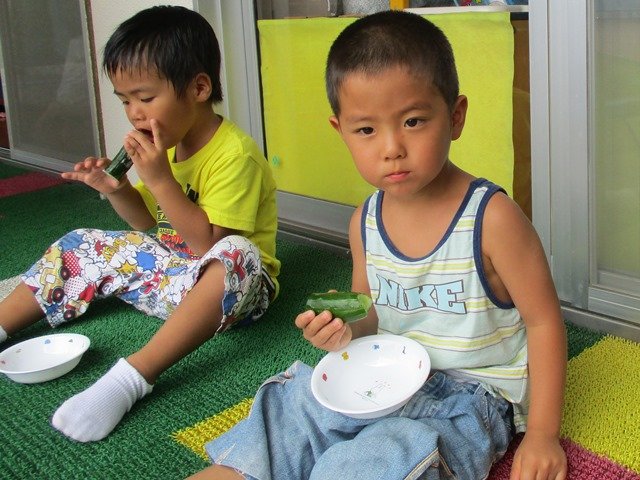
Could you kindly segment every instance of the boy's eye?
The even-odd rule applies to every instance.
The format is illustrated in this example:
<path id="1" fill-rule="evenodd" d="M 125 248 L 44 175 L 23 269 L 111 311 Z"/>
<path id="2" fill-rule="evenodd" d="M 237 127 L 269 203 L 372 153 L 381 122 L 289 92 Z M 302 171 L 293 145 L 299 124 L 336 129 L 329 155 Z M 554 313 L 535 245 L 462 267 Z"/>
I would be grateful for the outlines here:
<path id="1" fill-rule="evenodd" d="M 141 100 L 143 103 L 147 103 L 151 102 L 154 98 L 155 97 L 149 97 L 145 98 L 141 99 Z"/>
<path id="2" fill-rule="evenodd" d="M 359 129 L 356 131 L 364 135 L 371 135 L 374 131 L 372 127 L 363 127 Z"/>
<path id="3" fill-rule="evenodd" d="M 411 118 L 405 121 L 405 125 L 408 127 L 415 127 L 419 125 L 424 121 L 418 118 Z"/>

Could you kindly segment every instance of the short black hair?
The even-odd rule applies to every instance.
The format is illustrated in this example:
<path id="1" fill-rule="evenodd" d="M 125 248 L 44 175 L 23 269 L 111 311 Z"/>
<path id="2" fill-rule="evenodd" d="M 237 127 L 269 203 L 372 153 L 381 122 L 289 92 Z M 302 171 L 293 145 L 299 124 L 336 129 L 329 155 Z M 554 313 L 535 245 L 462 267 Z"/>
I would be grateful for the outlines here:
<path id="1" fill-rule="evenodd" d="M 398 66 L 406 68 L 412 73 L 423 77 L 437 88 L 451 109 L 459 96 L 459 84 L 452 47 L 443 32 L 431 22 L 425 18 L 416 14 L 395 10 L 388 10 L 363 17 L 348 25 L 333 42 L 328 55 L 325 78 L 328 99 L 333 112 L 336 116 L 340 114 L 339 91 L 346 76 L 353 73 L 375 74 L 388 68 Z"/>
<path id="2" fill-rule="evenodd" d="M 178 97 L 183 96 L 190 82 L 200 73 L 206 73 L 211 79 L 213 89 L 209 99 L 213 104 L 222 101 L 222 91 L 220 79 L 221 56 L 218 42 L 212 27 L 199 13 L 184 7 L 174 6 L 156 6 L 141 11 L 119 25 L 107 42 L 103 54 L 103 69 L 110 77 L 120 71 L 141 71 L 147 69 L 155 69 L 160 77 L 171 83 Z"/>

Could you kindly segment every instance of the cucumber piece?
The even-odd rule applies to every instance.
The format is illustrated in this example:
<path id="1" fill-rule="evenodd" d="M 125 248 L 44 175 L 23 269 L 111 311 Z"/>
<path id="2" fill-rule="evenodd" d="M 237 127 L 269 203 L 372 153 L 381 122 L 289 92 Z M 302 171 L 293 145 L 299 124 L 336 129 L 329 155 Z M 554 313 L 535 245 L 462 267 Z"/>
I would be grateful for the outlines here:
<path id="1" fill-rule="evenodd" d="M 123 146 L 114 157 L 111 163 L 103 170 L 106 174 L 119 181 L 127 172 L 131 167 L 133 163 Z"/>
<path id="2" fill-rule="evenodd" d="M 313 310 L 317 315 L 326 310 L 331 312 L 333 316 L 341 319 L 346 323 L 353 322 L 365 318 L 372 304 L 371 298 L 367 295 L 355 292 L 327 292 L 325 293 L 313 293 L 309 295 L 306 304 L 307 309 Z"/>

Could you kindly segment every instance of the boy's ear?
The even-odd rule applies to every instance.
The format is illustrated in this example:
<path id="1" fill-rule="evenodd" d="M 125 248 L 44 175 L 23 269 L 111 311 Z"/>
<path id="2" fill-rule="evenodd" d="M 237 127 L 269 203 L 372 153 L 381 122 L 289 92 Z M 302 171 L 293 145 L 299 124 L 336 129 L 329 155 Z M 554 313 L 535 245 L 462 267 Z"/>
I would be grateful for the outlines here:
<path id="1" fill-rule="evenodd" d="M 200 73 L 196 75 L 193 81 L 193 86 L 195 97 L 198 101 L 204 101 L 208 100 L 211 94 L 212 90 L 212 85 L 210 77 L 205 73 Z"/>
<path id="2" fill-rule="evenodd" d="M 453 109 L 451 118 L 452 124 L 452 140 L 457 140 L 461 136 L 462 132 L 465 122 L 466 118 L 466 114 L 468 106 L 468 100 L 466 96 L 460 95 L 457 99 Z"/>
<path id="3" fill-rule="evenodd" d="M 340 124 L 338 118 L 334 115 L 333 115 L 329 117 L 329 122 L 334 129 L 340 134 L 341 134 L 341 129 Z"/>

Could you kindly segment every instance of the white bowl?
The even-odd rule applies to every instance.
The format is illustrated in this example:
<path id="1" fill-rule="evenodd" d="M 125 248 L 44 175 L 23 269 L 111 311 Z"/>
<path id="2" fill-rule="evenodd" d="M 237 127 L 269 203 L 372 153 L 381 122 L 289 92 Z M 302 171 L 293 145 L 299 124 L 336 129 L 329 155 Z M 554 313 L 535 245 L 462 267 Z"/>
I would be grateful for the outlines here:
<path id="1" fill-rule="evenodd" d="M 425 382 L 430 372 L 430 359 L 424 347 L 416 341 L 402 336 L 384 334 L 362 337 L 352 341 L 344 350 L 328 353 L 318 364 L 312 373 L 311 388 L 316 399 L 327 408 L 355 418 L 376 418 L 389 414 L 406 404 L 410 398 Z"/>
<path id="2" fill-rule="evenodd" d="M 79 362 L 85 351 L 89 348 L 90 342 L 89 338 L 83 335 L 70 333 L 62 333 L 42 336 L 27 340 L 12 346 L 0 353 L 0 371 L 16 382 L 25 384 L 44 382 L 61 376 L 72 370 Z"/>

